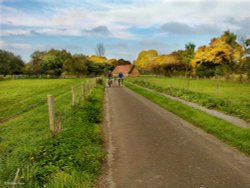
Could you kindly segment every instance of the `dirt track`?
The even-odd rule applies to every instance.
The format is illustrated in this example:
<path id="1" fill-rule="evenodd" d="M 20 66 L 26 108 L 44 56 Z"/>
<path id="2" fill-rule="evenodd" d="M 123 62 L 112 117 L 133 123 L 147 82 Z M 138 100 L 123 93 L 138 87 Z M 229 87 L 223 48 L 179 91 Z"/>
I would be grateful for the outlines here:
<path id="1" fill-rule="evenodd" d="M 106 110 L 107 124 L 103 127 L 108 141 L 108 163 L 101 181 L 99 187 L 136 188 L 142 187 L 143 188 L 165 187 L 174 188 L 205 188 L 212 187 L 239 188 L 250 187 L 250 158 L 226 145 L 216 139 L 212 136 L 207 134 L 176 116 L 166 111 L 139 95 L 125 88 L 112 87 L 106 90 Z"/>

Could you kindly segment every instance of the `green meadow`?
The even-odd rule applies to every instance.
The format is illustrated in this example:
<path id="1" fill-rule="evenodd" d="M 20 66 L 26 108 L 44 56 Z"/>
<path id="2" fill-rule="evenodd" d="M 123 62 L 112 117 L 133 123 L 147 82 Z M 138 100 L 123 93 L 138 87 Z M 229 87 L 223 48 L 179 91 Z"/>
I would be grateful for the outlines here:
<path id="1" fill-rule="evenodd" d="M 70 93 L 72 85 L 78 85 L 84 80 L 80 79 L 24 79 L 22 80 L 8 80 L 0 82 L 0 120 L 4 121 L 5 119 L 10 118 L 21 113 L 26 111 L 26 112 L 47 102 L 47 94 L 51 94 L 57 97 L 63 94 Z"/>
<path id="2" fill-rule="evenodd" d="M 20 172 L 18 178 L 18 182 L 24 183 L 23 187 L 76 187 L 90 187 L 98 174 L 101 163 L 105 156 L 102 147 L 102 141 L 99 124 L 102 118 L 102 103 L 104 90 L 102 86 L 95 87 L 89 94 L 82 105 L 80 105 L 80 95 L 81 83 L 86 81 L 86 79 L 42 79 L 40 80 L 18 80 L 4 81 L 0 82 L 1 119 L 11 117 L 0 124 L 0 184 L 4 186 L 6 182 L 10 182 L 14 179 L 17 169 L 20 168 Z M 55 107 L 56 117 L 60 120 L 62 128 L 61 133 L 53 139 L 50 134 L 47 100 L 47 94 L 52 94 L 55 98 Z M 75 86 L 77 91 L 77 105 L 71 106 L 71 86 Z"/>
<path id="3" fill-rule="evenodd" d="M 172 77 L 162 77 L 146 76 L 142 76 L 135 79 L 130 79 L 131 82 L 136 83 L 142 86 L 146 87 L 175 96 L 179 97 L 185 100 L 191 101 L 202 105 L 212 109 L 214 109 L 230 114 L 237 116 L 246 120 L 250 122 L 250 83 L 246 82 L 241 83 L 241 82 L 229 80 L 221 80 L 199 79 L 192 79 Z"/>

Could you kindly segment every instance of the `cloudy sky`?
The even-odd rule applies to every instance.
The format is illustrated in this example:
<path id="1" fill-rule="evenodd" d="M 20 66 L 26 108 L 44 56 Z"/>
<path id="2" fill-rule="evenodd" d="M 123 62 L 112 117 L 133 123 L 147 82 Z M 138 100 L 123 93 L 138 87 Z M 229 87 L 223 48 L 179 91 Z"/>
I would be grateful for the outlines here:
<path id="1" fill-rule="evenodd" d="M 161 54 L 168 53 L 179 49 L 183 49 L 186 43 L 191 42 L 198 46 L 208 44 L 211 38 L 219 36 L 223 31 L 228 30 L 235 32 L 239 35 L 250 36 L 250 0 L 0 0 L 0 45 L 1 49 L 8 50 L 20 55 L 27 62 L 30 58 L 30 54 L 36 50 L 47 50 L 51 48 L 62 49 L 66 49 L 72 53 L 82 53 L 86 55 L 90 55 L 95 53 L 95 48 L 98 43 L 103 43 L 105 47 L 106 51 L 105 55 L 109 58 L 124 58 L 133 61 L 141 50 L 156 49 Z"/>

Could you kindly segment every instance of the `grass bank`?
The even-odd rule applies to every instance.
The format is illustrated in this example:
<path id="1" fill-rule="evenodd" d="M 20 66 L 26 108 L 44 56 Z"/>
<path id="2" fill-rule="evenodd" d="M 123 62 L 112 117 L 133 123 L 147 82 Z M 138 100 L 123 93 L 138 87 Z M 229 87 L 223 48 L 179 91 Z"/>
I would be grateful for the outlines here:
<path id="1" fill-rule="evenodd" d="M 71 107 L 71 95 L 69 91 L 61 94 L 55 98 L 55 106 L 57 110 L 57 115 L 62 116 L 62 131 L 57 137 L 52 139 L 49 132 L 48 123 L 48 118 L 47 105 L 43 104 L 0 125 L 0 183 L 2 186 L 6 182 L 10 182 L 14 179 L 17 168 L 21 169 L 18 179 L 19 182 L 25 183 L 22 187 L 49 187 L 53 188 L 58 187 L 91 187 L 93 182 L 98 174 L 101 163 L 105 156 L 102 146 L 102 141 L 99 124 L 102 118 L 102 105 L 104 89 L 101 85 L 91 91 L 83 106 L 78 105 Z M 76 89 L 80 92 L 80 84 Z"/>
<path id="2" fill-rule="evenodd" d="M 178 97 L 182 99 L 196 103 L 211 109 L 215 109 L 223 112 L 229 114 L 237 116 L 245 120 L 250 122 L 250 83 L 241 83 L 234 81 L 230 81 L 202 80 L 189 79 L 181 78 L 167 78 L 145 77 L 141 77 L 134 79 L 130 79 L 130 81 L 139 85 L 161 92 L 174 96 Z"/>
<path id="3" fill-rule="evenodd" d="M 215 136 L 225 142 L 233 146 L 243 152 L 250 154 L 250 130 L 248 129 L 237 127 L 227 122 L 207 114 L 206 113 L 185 105 L 181 103 L 167 98 L 159 94 L 140 88 L 132 84 L 125 82 L 126 86 L 137 93 L 138 93 L 169 111 L 177 115 L 191 123 L 196 126 L 201 128 L 207 132 Z"/>

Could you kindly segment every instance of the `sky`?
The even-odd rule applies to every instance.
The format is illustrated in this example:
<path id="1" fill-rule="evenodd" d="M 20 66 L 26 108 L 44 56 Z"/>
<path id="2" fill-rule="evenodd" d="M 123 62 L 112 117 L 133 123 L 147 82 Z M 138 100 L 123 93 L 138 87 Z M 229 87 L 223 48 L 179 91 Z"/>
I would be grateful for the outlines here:
<path id="1" fill-rule="evenodd" d="M 21 56 L 24 61 L 28 62 L 32 53 L 37 50 L 41 51 L 52 49 L 65 49 L 73 54 L 78 53 L 89 55 L 95 54 L 95 48 L 101 42 L 105 48 L 105 56 L 109 58 L 122 58 L 133 61 L 137 58 L 139 52 L 143 50 L 156 49 L 159 54 L 165 54 L 177 50 L 185 48 L 185 44 L 191 42 L 197 46 L 207 45 L 212 38 L 220 36 L 226 29 L 236 33 L 239 37 L 250 37 L 250 0 L 0 0 L 0 49 L 11 51 Z"/>

